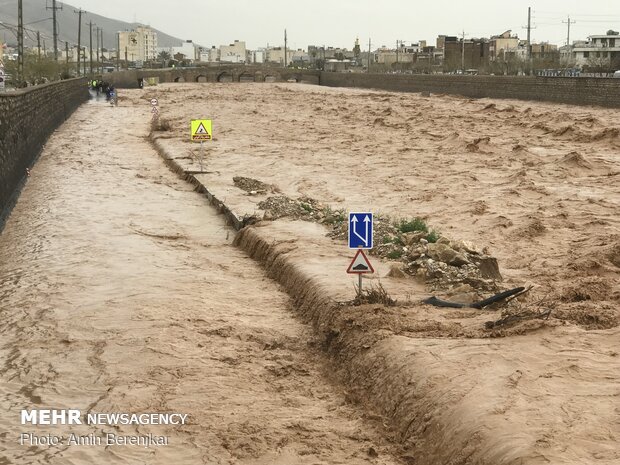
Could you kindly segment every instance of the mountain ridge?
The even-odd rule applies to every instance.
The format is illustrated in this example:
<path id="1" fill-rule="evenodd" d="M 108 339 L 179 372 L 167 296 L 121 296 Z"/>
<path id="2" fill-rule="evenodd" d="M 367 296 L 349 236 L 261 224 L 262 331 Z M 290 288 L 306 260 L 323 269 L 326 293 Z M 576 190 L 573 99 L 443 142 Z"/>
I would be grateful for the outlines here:
<path id="1" fill-rule="evenodd" d="M 29 0 L 23 3 L 24 39 L 25 44 L 31 46 L 36 44 L 36 31 L 40 31 L 42 45 L 48 50 L 53 49 L 53 34 L 52 11 L 46 9 L 46 3 L 52 5 L 50 0 Z M 103 27 L 103 43 L 105 48 L 116 49 L 118 31 L 132 30 L 143 23 L 132 23 L 110 18 L 87 11 L 82 17 L 81 40 L 82 46 L 89 46 L 90 35 L 88 23 L 93 21 L 93 48 L 96 47 L 96 36 L 95 27 Z M 62 5 L 62 9 L 57 9 L 58 35 L 58 50 L 64 50 L 66 40 L 70 46 L 76 46 L 78 38 L 78 14 L 74 13 L 78 8 L 64 2 L 57 2 L 57 7 Z M 17 2 L 11 5 L 0 3 L 0 22 L 10 24 L 9 28 L 0 25 L 0 33 L 8 44 L 17 44 L 16 30 L 13 26 L 17 24 Z M 158 47 L 165 47 L 180 46 L 183 40 L 163 32 L 155 28 L 151 28 L 158 33 Z"/>

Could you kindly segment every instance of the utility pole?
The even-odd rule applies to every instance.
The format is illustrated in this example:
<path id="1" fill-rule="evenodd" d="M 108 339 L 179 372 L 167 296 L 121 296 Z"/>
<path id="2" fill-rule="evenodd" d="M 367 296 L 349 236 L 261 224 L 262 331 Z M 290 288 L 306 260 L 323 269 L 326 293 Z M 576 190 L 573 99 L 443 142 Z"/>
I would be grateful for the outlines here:
<path id="1" fill-rule="evenodd" d="M 65 44 L 66 62 L 67 67 L 69 64 L 69 45 L 67 40 L 65 43 Z"/>
<path id="2" fill-rule="evenodd" d="M 18 0 L 18 68 L 19 82 L 23 81 L 24 77 L 24 47 L 23 14 L 23 9 L 22 0 Z"/>
<path id="3" fill-rule="evenodd" d="M 462 46 L 461 67 L 462 73 L 464 76 L 465 72 L 465 32 L 463 29 L 462 36 Z"/>
<path id="4" fill-rule="evenodd" d="M 399 55 L 398 57 L 399 51 L 399 40 L 396 40 L 396 61 L 397 65 L 399 61 Z"/>
<path id="5" fill-rule="evenodd" d="M 99 27 L 97 27 L 96 30 L 96 57 L 97 63 L 96 67 L 98 70 L 99 66 Z"/>
<path id="6" fill-rule="evenodd" d="M 81 8 L 77 11 L 73 10 L 75 11 L 73 12 L 78 14 L 78 42 L 77 46 L 78 50 L 77 70 L 77 74 L 79 77 L 80 73 L 80 65 L 81 43 L 81 34 L 82 14 L 85 13 Z M 85 70 L 84 68 L 84 72 L 85 74 Z"/>
<path id="7" fill-rule="evenodd" d="M 563 21 L 564 24 L 567 24 L 568 31 L 567 32 L 567 46 L 571 47 L 570 46 L 570 32 L 571 24 L 577 23 L 576 22 L 575 20 L 571 21 L 570 16 L 568 16 L 567 21 Z"/>
<path id="8" fill-rule="evenodd" d="M 94 24 L 92 20 L 88 23 L 89 27 L 89 54 L 90 72 L 91 76 L 93 73 L 93 62 L 92 31 L 92 27 Z"/>
<path id="9" fill-rule="evenodd" d="M 371 57 L 371 40 L 369 37 L 368 48 L 368 67 L 367 72 L 370 73 Z"/>
<path id="10" fill-rule="evenodd" d="M 101 28 L 100 31 L 101 35 L 101 39 L 100 43 L 101 47 L 101 73 L 103 73 L 103 67 L 105 58 L 104 55 L 104 41 L 103 28 Z"/>
<path id="11" fill-rule="evenodd" d="M 285 28 L 284 35 L 284 66 L 286 69 L 287 65 L 287 31 Z"/>
<path id="12" fill-rule="evenodd" d="M 117 51 L 116 55 L 117 61 L 117 67 L 116 65 L 117 71 L 120 70 L 120 32 L 117 32 Z"/>
<path id="13" fill-rule="evenodd" d="M 53 22 L 53 35 L 54 57 L 55 61 L 58 61 L 58 37 L 57 16 L 56 11 L 63 8 L 62 6 L 58 7 L 56 5 L 56 0 L 52 0 L 52 7 L 47 7 L 46 5 L 46 9 L 51 9 L 53 14 L 52 18 Z"/>
<path id="14" fill-rule="evenodd" d="M 528 19 L 527 26 L 524 28 L 527 29 L 527 40 L 526 59 L 528 67 L 528 74 L 531 74 L 532 68 L 532 57 L 531 34 L 531 30 L 536 28 L 531 25 L 531 7 L 528 7 Z"/>
<path id="15" fill-rule="evenodd" d="M 37 31 L 37 41 L 38 57 L 39 61 L 41 58 L 41 48 L 40 37 L 40 33 L 41 32 Z"/>
<path id="16" fill-rule="evenodd" d="M 531 57 L 531 7 L 528 7 L 528 13 L 527 34 L 527 51 L 526 56 L 528 60 L 529 61 Z"/>

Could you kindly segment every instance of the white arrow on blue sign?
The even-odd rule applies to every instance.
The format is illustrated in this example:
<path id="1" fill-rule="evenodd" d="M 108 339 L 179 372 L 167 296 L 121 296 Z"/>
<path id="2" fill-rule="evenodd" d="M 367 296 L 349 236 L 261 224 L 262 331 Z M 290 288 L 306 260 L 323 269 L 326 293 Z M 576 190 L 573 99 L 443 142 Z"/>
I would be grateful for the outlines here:
<path id="1" fill-rule="evenodd" d="M 354 249 L 362 248 L 363 249 L 373 249 L 373 214 L 369 212 L 365 213 L 349 213 L 349 232 L 348 236 L 349 242 L 349 248 Z"/>

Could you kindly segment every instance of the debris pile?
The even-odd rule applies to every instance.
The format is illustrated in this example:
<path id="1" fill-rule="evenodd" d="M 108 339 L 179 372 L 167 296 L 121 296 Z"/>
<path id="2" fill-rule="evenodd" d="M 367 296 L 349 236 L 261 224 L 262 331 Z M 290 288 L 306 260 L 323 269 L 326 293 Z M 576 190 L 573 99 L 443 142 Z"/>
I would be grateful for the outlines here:
<path id="1" fill-rule="evenodd" d="M 258 180 L 252 178 L 239 176 L 235 176 L 233 179 L 234 185 L 239 188 L 251 195 L 264 194 L 268 192 L 277 192 L 277 188 L 271 185 Z"/>
<path id="2" fill-rule="evenodd" d="M 376 214 L 373 223 L 374 247 L 369 253 L 379 257 L 402 262 L 402 271 L 426 282 L 432 290 L 447 290 L 467 285 L 477 292 L 498 290 L 497 282 L 502 280 L 497 260 L 489 254 L 487 248 L 481 249 L 466 241 L 452 241 L 429 228 L 423 219 L 417 218 L 395 221 L 391 218 Z M 303 197 L 296 200 L 281 195 L 268 198 L 257 205 L 260 209 L 265 210 L 264 219 L 271 220 L 287 216 L 292 218 L 318 222 L 333 227 L 328 236 L 334 239 L 347 240 L 348 231 L 347 214 L 345 210 L 334 210 L 311 198 Z"/>
<path id="3" fill-rule="evenodd" d="M 265 220 L 273 220 L 284 217 L 290 217 L 293 219 L 300 219 L 310 221 L 320 221 L 324 216 L 323 210 L 326 209 L 319 202 L 308 197 L 302 197 L 298 199 L 292 199 L 284 195 L 272 196 L 258 203 L 258 208 L 265 211 L 263 218 Z"/>

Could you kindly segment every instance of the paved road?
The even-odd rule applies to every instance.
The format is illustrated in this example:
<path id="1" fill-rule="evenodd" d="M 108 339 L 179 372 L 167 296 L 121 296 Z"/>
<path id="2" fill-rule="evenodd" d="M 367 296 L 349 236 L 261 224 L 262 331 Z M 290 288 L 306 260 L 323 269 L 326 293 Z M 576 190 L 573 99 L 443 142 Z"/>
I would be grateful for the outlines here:
<path id="1" fill-rule="evenodd" d="M 0 464 L 115 464 L 330 464 L 393 463 L 390 448 L 357 408 L 347 403 L 342 388 L 328 379 L 326 363 L 313 347 L 310 329 L 296 320 L 289 299 L 257 264 L 231 245 L 233 234 L 218 214 L 191 187 L 171 174 L 145 140 L 150 115 L 147 100 L 139 99 L 140 91 L 133 91 L 116 109 L 95 101 L 85 105 L 50 139 L 0 239 Z M 20 425 L 20 409 L 71 408 L 92 413 L 178 412 L 189 415 L 188 424 L 180 426 Z M 168 446 L 96 445 L 109 431 L 119 436 L 167 436 Z M 52 447 L 31 445 L 31 435 L 19 444 L 21 433 L 33 433 L 41 442 L 47 434 L 60 437 L 63 443 Z M 84 443 L 93 445 L 67 445 L 72 432 Z"/>

